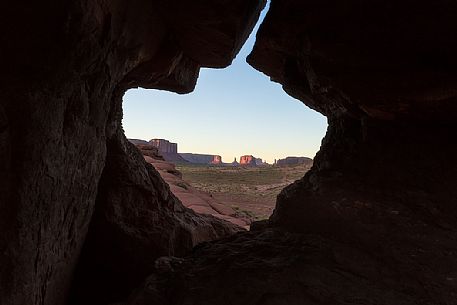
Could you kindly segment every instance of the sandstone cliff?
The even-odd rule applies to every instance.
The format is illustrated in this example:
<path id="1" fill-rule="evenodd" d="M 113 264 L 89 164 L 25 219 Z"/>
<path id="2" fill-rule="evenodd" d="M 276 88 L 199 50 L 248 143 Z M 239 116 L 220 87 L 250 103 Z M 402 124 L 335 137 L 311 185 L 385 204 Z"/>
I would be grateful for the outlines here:
<path id="1" fill-rule="evenodd" d="M 173 163 L 165 161 L 160 154 L 154 156 L 150 151 L 156 147 L 150 145 L 140 145 L 136 146 L 141 150 L 146 161 L 154 167 L 160 174 L 160 175 L 168 184 L 172 193 L 182 202 L 184 206 L 189 208 L 196 212 L 196 213 L 210 215 L 230 222 L 242 228 L 233 227 L 234 232 L 239 231 L 243 228 L 247 228 L 251 222 L 251 220 L 245 217 L 241 217 L 235 210 L 230 207 L 219 202 L 208 193 L 198 190 L 182 179 L 182 175 L 175 167 Z"/>

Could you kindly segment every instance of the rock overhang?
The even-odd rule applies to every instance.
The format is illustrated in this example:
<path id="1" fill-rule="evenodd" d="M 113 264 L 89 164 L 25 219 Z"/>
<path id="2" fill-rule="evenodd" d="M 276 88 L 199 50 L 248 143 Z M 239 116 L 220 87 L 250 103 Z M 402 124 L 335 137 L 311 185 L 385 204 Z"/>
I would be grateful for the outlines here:
<path id="1" fill-rule="evenodd" d="M 457 5 L 449 1 L 403 1 L 399 2 L 385 1 L 313 1 L 284 1 L 272 0 L 269 12 L 259 30 L 254 48 L 247 62 L 281 84 L 288 93 L 300 99 L 309 106 L 328 116 L 347 113 L 359 117 L 365 116 L 383 120 L 405 119 L 422 120 L 454 120 L 457 112 L 457 61 L 454 55 L 457 50 L 457 42 L 454 37 L 457 30 L 457 24 L 454 17 L 457 12 Z"/>

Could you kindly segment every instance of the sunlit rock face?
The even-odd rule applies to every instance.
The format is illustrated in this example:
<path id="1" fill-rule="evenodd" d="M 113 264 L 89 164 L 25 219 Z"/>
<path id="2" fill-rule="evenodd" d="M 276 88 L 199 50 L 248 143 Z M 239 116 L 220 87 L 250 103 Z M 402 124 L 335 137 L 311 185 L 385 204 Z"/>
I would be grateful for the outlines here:
<path id="1" fill-rule="evenodd" d="M 82 0 L 61 2 L 11 3 L 2 7 L 0 77 L 0 304 L 5 305 L 54 305 L 67 303 L 76 267 L 77 276 L 73 285 L 72 303 L 89 304 L 105 304 L 128 294 L 130 288 L 139 284 L 151 269 L 155 258 L 161 255 L 182 255 L 198 242 L 230 234 L 221 222 L 211 217 L 199 216 L 182 206 L 156 172 L 124 137 L 121 126 L 123 92 L 132 87 L 160 88 L 181 93 L 193 91 L 200 67 L 224 67 L 229 65 L 252 29 L 264 2 L 255 0 L 209 1 L 122 1 Z M 85 240 L 82 259 L 77 263 Z"/>
<path id="2" fill-rule="evenodd" d="M 304 304 L 372 304 L 376 305 L 399 304 L 455 304 L 457 287 L 457 147 L 454 143 L 457 133 L 457 64 L 456 59 L 457 3 L 450 1 L 344 1 L 272 0 L 269 12 L 259 31 L 254 49 L 248 60 L 251 65 L 283 85 L 285 91 L 328 117 L 329 128 L 312 168 L 304 178 L 285 188 L 278 197 L 276 209 L 268 221 L 250 226 L 255 230 L 196 247 L 192 255 L 182 259 L 161 259 L 156 262 L 156 270 L 137 293 L 133 294 L 127 304 L 150 304 L 156 299 L 160 305 L 172 300 L 174 304 Z"/>
<path id="3" fill-rule="evenodd" d="M 216 165 L 220 165 L 224 162 L 222 162 L 222 157 L 219 155 L 214 155 L 213 157 L 213 161 L 212 159 L 211 164 Z"/>
<path id="4" fill-rule="evenodd" d="M 239 164 L 243 166 L 256 166 L 256 158 L 254 156 L 250 155 L 244 155 L 240 157 L 240 161 Z"/>

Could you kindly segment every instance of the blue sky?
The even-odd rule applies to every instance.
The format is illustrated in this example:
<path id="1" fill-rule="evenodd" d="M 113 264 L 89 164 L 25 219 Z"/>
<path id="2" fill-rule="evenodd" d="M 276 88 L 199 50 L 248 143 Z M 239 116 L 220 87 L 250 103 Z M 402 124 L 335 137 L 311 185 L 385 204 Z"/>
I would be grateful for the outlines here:
<path id="1" fill-rule="evenodd" d="M 202 69 L 194 92 L 184 95 L 158 90 L 130 89 L 124 96 L 123 108 L 124 112 L 123 127 L 127 137 L 148 140 L 155 138 L 163 138 L 178 143 L 178 151 L 221 155 L 224 162 L 230 162 L 242 155 L 251 154 L 272 163 L 274 159 L 283 158 L 287 156 L 304 156 L 313 157 L 318 150 L 327 127 L 326 118 L 285 93 L 279 84 L 270 81 L 268 77 L 252 68 L 245 61 L 255 42 L 256 28 L 234 61 L 232 65 L 224 69 Z M 265 9 L 260 19 L 263 20 Z"/>

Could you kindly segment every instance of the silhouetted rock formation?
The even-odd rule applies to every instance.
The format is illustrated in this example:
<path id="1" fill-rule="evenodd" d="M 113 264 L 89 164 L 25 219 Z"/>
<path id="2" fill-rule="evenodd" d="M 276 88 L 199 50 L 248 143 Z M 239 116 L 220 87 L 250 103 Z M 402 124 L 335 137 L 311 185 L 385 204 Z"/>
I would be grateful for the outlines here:
<path id="1" fill-rule="evenodd" d="M 270 220 L 253 226 L 257 231 L 244 233 L 198 247 L 185 259 L 160 259 L 157 263 L 155 272 L 127 304 L 146 304 L 152 300 L 168 300 L 173 296 L 174 304 L 292 304 L 296 305 L 323 304 L 425 304 L 455 304 L 457 287 L 457 209 L 454 202 L 457 197 L 457 147 L 453 140 L 457 134 L 457 63 L 456 59 L 457 41 L 453 38 L 457 30 L 457 4 L 446 1 L 423 2 L 401 1 L 300 1 L 272 0 L 270 10 L 261 27 L 249 63 L 283 85 L 287 92 L 328 117 L 329 128 L 312 168 L 303 178 L 283 190 L 278 199 L 276 208 Z"/>
<path id="2" fill-rule="evenodd" d="M 227 223 L 213 217 L 198 215 L 183 206 L 154 169 L 122 133 L 122 97 L 126 89 L 140 86 L 186 93 L 194 89 L 200 67 L 227 67 L 253 27 L 264 1 L 246 0 L 216 1 L 113 1 L 83 0 L 54 3 L 38 1 L 32 3 L 10 2 L 2 8 L 0 74 L 0 298 L 2 305 L 122 304 L 137 305 L 294 304 L 455 305 L 457 287 L 457 144 L 457 39 L 456 1 L 272 0 L 270 10 L 261 27 L 249 63 L 275 81 L 281 83 L 285 91 L 328 117 L 329 128 L 312 168 L 303 178 L 282 191 L 271 219 L 254 225 L 255 230 L 198 245 L 187 257 L 154 259 L 162 255 L 185 256 L 195 244 L 233 233 Z M 148 280 L 124 303 L 126 296 L 150 273 Z"/>
<path id="3" fill-rule="evenodd" d="M 120 1 L 76 0 L 63 2 L 10 3 L 2 7 L 0 78 L 0 296 L 2 305 L 60 305 L 66 303 L 76 267 L 79 277 L 74 284 L 75 292 L 71 299 L 76 304 L 104 304 L 120 300 L 149 273 L 156 257 L 163 255 L 183 255 L 199 242 L 228 234 L 226 223 L 212 217 L 198 215 L 186 208 L 172 195 L 164 182 L 133 145 L 127 141 L 122 131 L 122 96 L 128 88 L 141 87 L 162 89 L 185 93 L 193 90 L 201 67 L 225 67 L 230 64 L 254 26 L 264 2 L 255 0 L 232 0 L 227 2 L 157 1 Z M 84 248 L 80 264 L 76 266 L 84 243 Z"/>
<path id="4" fill-rule="evenodd" d="M 304 157 L 287 157 L 284 159 L 280 159 L 276 161 L 276 165 L 281 166 L 295 165 L 302 164 L 312 164 L 313 162 L 314 161 L 310 158 Z"/>

